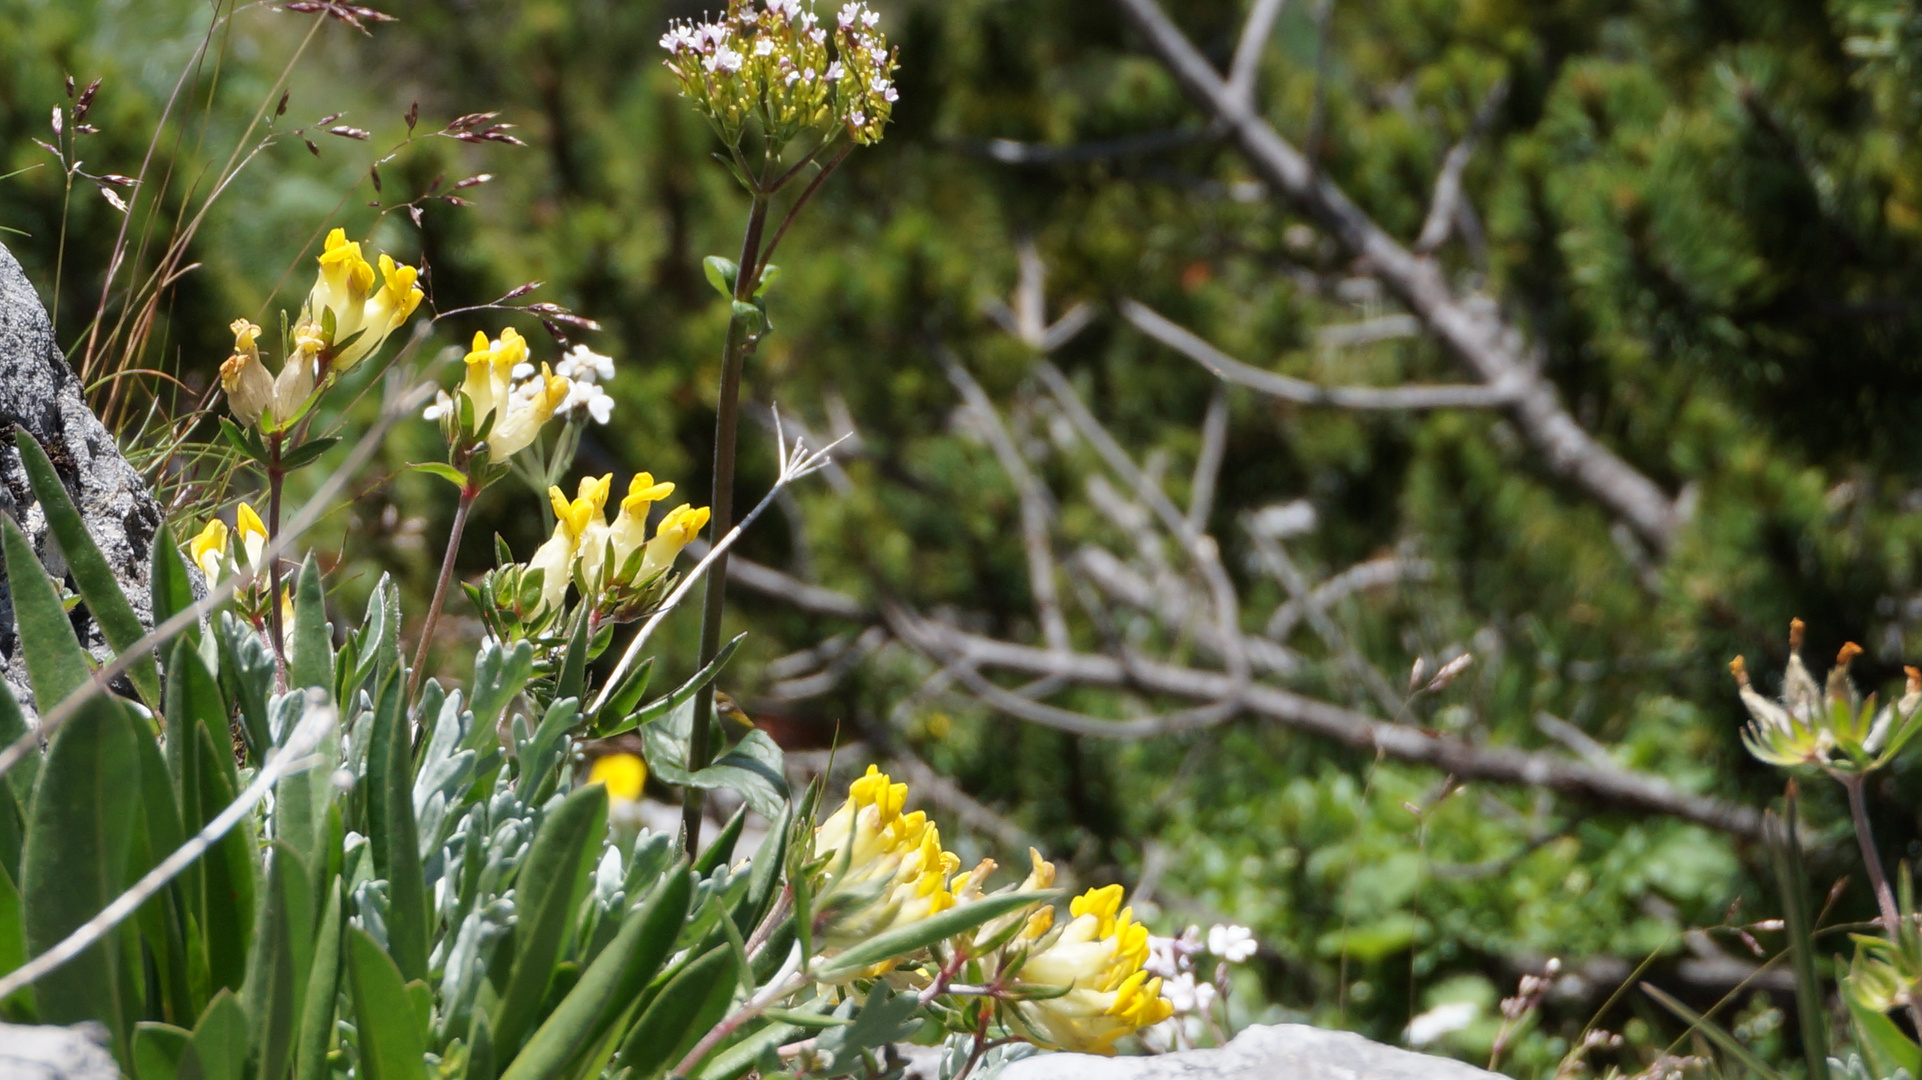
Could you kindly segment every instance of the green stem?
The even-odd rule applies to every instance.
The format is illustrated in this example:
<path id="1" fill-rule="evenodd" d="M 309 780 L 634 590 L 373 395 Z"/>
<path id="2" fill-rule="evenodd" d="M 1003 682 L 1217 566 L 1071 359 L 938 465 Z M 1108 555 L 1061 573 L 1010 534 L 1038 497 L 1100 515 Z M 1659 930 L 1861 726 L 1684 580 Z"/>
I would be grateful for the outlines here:
<path id="1" fill-rule="evenodd" d="M 281 572 L 280 559 L 276 556 L 269 561 L 270 596 L 268 601 L 273 648 L 276 660 L 277 675 L 281 688 L 285 688 L 287 673 L 284 642 L 285 642 L 281 598 Z M 268 540 L 270 548 L 279 534 L 285 473 L 281 466 L 284 434 L 276 432 L 268 440 L 270 458 L 267 469 L 269 492 Z"/>
<path id="2" fill-rule="evenodd" d="M 730 318 L 724 353 L 717 413 L 711 498 L 710 536 L 723 537 L 733 528 L 732 511 L 741 373 L 751 345 L 747 324 L 738 315 Z M 724 610 L 727 555 L 722 553 L 707 572 L 698 669 L 707 665 L 719 651 Z M 751 301 L 755 284 L 754 269 L 758 261 L 769 208 L 769 195 L 756 191 L 744 237 L 734 292 L 736 302 Z M 711 681 L 696 694 L 686 767 L 690 775 L 707 766 L 711 758 L 710 729 L 715 688 Z M 691 859 L 698 851 L 705 791 L 691 785 L 683 789 L 683 819 L 684 847 Z"/>
<path id="3" fill-rule="evenodd" d="M 409 681 L 407 700 L 411 702 L 417 692 L 425 671 L 430 649 L 451 581 L 460 543 L 470 510 L 482 489 L 470 480 L 462 488 L 432 600 L 422 632 L 414 663 L 414 669 Z"/>

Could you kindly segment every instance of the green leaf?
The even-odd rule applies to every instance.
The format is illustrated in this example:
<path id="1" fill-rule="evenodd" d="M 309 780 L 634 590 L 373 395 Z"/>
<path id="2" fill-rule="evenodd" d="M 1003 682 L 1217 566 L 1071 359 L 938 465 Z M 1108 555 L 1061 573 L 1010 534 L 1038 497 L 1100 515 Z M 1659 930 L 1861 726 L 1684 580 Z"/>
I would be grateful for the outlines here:
<path id="1" fill-rule="evenodd" d="M 300 570 L 295 592 L 293 633 L 290 644 L 292 653 L 289 663 L 289 673 L 293 687 L 317 687 L 331 693 L 334 685 L 334 663 L 332 637 L 326 619 L 322 576 L 314 555 L 310 551 Z"/>
<path id="2" fill-rule="evenodd" d="M 197 1076 L 202 1080 L 245 1080 L 250 1038 L 247 1016 L 233 993 L 223 989 L 212 1000 L 196 1024 L 188 1052 L 181 1062 L 181 1073 Z"/>
<path id="3" fill-rule="evenodd" d="M 253 1035 L 252 1054 L 259 1080 L 281 1080 L 291 1063 L 299 1005 L 313 951 L 312 927 L 313 885 L 301 860 L 287 844 L 273 845 L 253 936 L 243 1001 Z"/>
<path id="4" fill-rule="evenodd" d="M 1841 997 L 1846 1002 L 1861 1044 L 1879 1076 L 1891 1076 L 1899 1069 L 1906 1069 L 1911 1077 L 1922 1076 L 1922 1048 L 1908 1038 L 1887 1015 L 1858 1004 L 1845 992 Z"/>
<path id="5" fill-rule="evenodd" d="M 258 436 L 249 429 L 244 431 L 229 418 L 223 417 L 219 421 L 221 433 L 226 440 L 242 457 L 255 462 L 260 462 L 266 459 L 265 447 L 260 443 Z"/>
<path id="6" fill-rule="evenodd" d="M 60 549 L 76 587 L 108 645 L 117 652 L 125 652 L 143 637 L 146 631 L 121 588 L 117 576 L 102 555 L 53 466 L 38 442 L 22 427 L 16 429 L 16 441 L 31 488 L 40 503 L 49 528 Z M 158 674 L 151 655 L 135 656 L 126 674 L 147 705 L 158 708 L 160 699 Z"/>
<path id="7" fill-rule="evenodd" d="M 341 440 L 337 435 L 313 439 L 283 453 L 280 466 L 284 472 L 292 472 L 314 462 Z"/>
<path id="8" fill-rule="evenodd" d="M 918 1025 L 919 1002 L 916 994 L 897 994 L 884 982 L 877 982 L 856 1014 L 851 1025 L 823 1033 L 817 1042 L 820 1049 L 833 1055 L 834 1066 L 822 1076 L 848 1075 L 865 1068 L 860 1057 L 865 1052 L 905 1039 Z"/>
<path id="9" fill-rule="evenodd" d="M 542 804 L 551 793 L 551 784 L 558 777 L 560 760 L 565 748 L 564 737 L 577 718 L 579 699 L 570 697 L 557 699 L 552 703 L 532 736 L 520 749 L 522 773 L 517 782 L 516 793 L 525 801 L 534 805 Z"/>
<path id="10" fill-rule="evenodd" d="M 604 723 L 626 717 L 634 709 L 645 692 L 651 677 L 653 657 L 643 659 L 625 674 L 594 717 L 593 722 L 597 728 Z"/>
<path id="11" fill-rule="evenodd" d="M 545 998 L 571 924 L 588 884 L 593 863 L 606 829 L 607 795 L 603 785 L 591 785 L 575 790 L 546 816 L 515 879 L 518 918 L 513 935 L 514 962 L 491 1021 L 495 1043 L 504 1055 L 514 1053 L 532 1025 L 538 1007 Z"/>
<path id="12" fill-rule="evenodd" d="M 409 463 L 407 468 L 443 479 L 458 488 L 464 490 L 469 480 L 468 476 L 449 464 L 438 462 Z"/>
<path id="13" fill-rule="evenodd" d="M 192 1033 L 182 1028 L 163 1023 L 143 1022 L 136 1027 L 132 1045 L 132 1056 L 135 1080 L 175 1080 L 180 1064 L 191 1044 Z"/>
<path id="14" fill-rule="evenodd" d="M 711 876 L 717 868 L 728 864 L 732 857 L 733 851 L 744 826 L 746 809 L 745 805 L 737 811 L 716 835 L 708 847 L 699 854 L 692 867 L 697 876 L 706 877 Z"/>
<path id="15" fill-rule="evenodd" d="M 218 656 L 217 674 L 225 697 L 238 706 L 241 732 L 246 745 L 249 763 L 258 767 L 271 745 L 268 705 L 277 675 L 277 664 L 270 647 L 259 633 L 232 613 L 222 611 L 215 620 L 215 640 Z"/>
<path id="16" fill-rule="evenodd" d="M 580 699 L 583 693 L 588 655 L 588 613 L 585 604 L 578 616 L 562 661 L 555 694 L 556 699 L 571 698 Z"/>
<path id="17" fill-rule="evenodd" d="M 743 933 L 747 933 L 765 917 L 772 907 L 780 886 L 780 876 L 785 863 L 788 839 L 791 833 L 791 811 L 787 804 L 782 804 L 776 814 L 769 816 L 770 825 L 767 834 L 750 862 L 750 885 L 739 910 L 734 913 L 735 926 Z"/>
<path id="18" fill-rule="evenodd" d="M 0 521 L 7 575 L 17 625 L 37 708 L 45 714 L 91 678 L 91 667 L 56 588 L 35 555 L 31 543 L 10 516 Z"/>
<path id="19" fill-rule="evenodd" d="M 375 940 L 359 927 L 346 928 L 349 981 L 359 1042 L 359 1075 L 362 1080 L 425 1080 L 424 1047 L 400 970 Z"/>
<path id="20" fill-rule="evenodd" d="M 504 1075 L 503 1080 L 547 1080 L 558 1075 L 590 1044 L 604 1036 L 619 1012 L 645 988 L 671 950 L 691 896 L 691 877 L 681 868 L 644 904 L 630 908 L 615 939 L 603 949 L 565 998 L 538 1029 Z"/>
<path id="21" fill-rule="evenodd" d="M 489 642 L 483 645 L 476 658 L 470 708 L 474 715 L 474 721 L 467 740 L 463 742 L 463 749 L 478 749 L 483 745 L 498 742 L 495 727 L 508 704 L 525 686 L 532 672 L 533 648 L 528 641 L 518 641 L 509 649 L 503 649 L 498 642 Z"/>
<path id="22" fill-rule="evenodd" d="M 42 779 L 29 812 L 21 880 L 26 945 L 32 957 L 47 951 L 104 908 L 124 888 L 140 790 L 140 770 L 136 754 L 134 721 L 116 701 L 95 697 L 79 708 L 54 736 L 42 768 Z M 126 931 L 123 926 L 39 980 L 35 986 L 40 1021 L 50 1023 L 104 1022 L 114 1034 L 114 1042 L 124 1060 L 135 997 L 130 973 L 123 972 L 119 942 Z"/>
<path id="23" fill-rule="evenodd" d="M 203 913 L 196 922 L 207 930 L 206 951 L 211 987 L 238 989 L 244 984 L 257 888 L 251 823 L 243 821 L 216 843 L 199 862 L 204 872 Z M 229 739 L 215 737 L 205 726 L 196 730 L 197 758 L 197 808 L 193 816 L 196 832 L 234 800 L 237 787 Z"/>
<path id="24" fill-rule="evenodd" d="M 738 265 L 732 261 L 718 256 L 708 256 L 703 261 L 704 272 L 708 281 L 723 298 L 732 299 L 739 272 Z"/>
<path id="25" fill-rule="evenodd" d="M 742 633 L 721 648 L 712 661 L 670 694 L 651 702 L 638 713 L 617 725 L 609 733 L 614 734 L 639 726 L 645 726 L 671 714 L 693 698 L 703 686 L 713 679 L 726 664 L 746 635 Z M 650 754 L 650 762 L 659 767 L 659 761 Z M 676 761 L 686 761 L 683 753 Z"/>
<path id="26" fill-rule="evenodd" d="M 494 1064 L 493 1041 L 489 1024 L 485 1012 L 475 1011 L 470 1028 L 468 1066 L 463 1080 L 493 1080 L 498 1075 Z"/>
<path id="27" fill-rule="evenodd" d="M 412 795 L 413 777 L 411 737 L 402 702 L 405 671 L 397 665 L 385 673 L 369 737 L 367 780 L 368 831 L 376 876 L 389 882 L 388 940 L 396 966 L 406 980 L 425 977 L 428 957 L 427 905 Z"/>
<path id="28" fill-rule="evenodd" d="M 158 625 L 193 606 L 195 601 L 191 574 L 170 527 L 163 522 L 156 534 L 151 567 L 151 606 L 154 623 Z M 197 643 L 200 635 L 200 627 L 191 623 L 183 633 Z"/>
<path id="29" fill-rule="evenodd" d="M 327 1064 L 327 1053 L 334 1030 L 334 1018 L 342 956 L 342 902 L 339 887 L 333 885 L 327 889 L 326 907 L 314 941 L 314 952 L 301 1005 L 301 1018 L 295 1050 L 295 1080 L 330 1080 L 332 1073 Z"/>
<path id="30" fill-rule="evenodd" d="M 986 896 L 973 903 L 949 909 L 933 916 L 885 932 L 821 962 L 812 973 L 821 982 L 846 977 L 885 961 L 917 952 L 936 943 L 976 928 L 1003 915 L 1052 898 L 1055 894 L 1049 890 Z"/>
<path id="31" fill-rule="evenodd" d="M 1765 1080 L 1785 1080 L 1781 1073 L 1771 1067 L 1740 1041 L 1719 1025 L 1648 982 L 1639 984 L 1643 991 L 1675 1015 L 1690 1024 L 1691 1030 L 1698 1030 L 1723 1051 Z"/>
<path id="32" fill-rule="evenodd" d="M 631 1070 L 631 1080 L 651 1080 L 680 1061 L 707 1032 L 724 1017 L 737 985 L 736 960 L 732 946 L 723 945 L 709 951 L 683 968 L 653 999 L 622 1046 L 618 1059 L 621 1065 Z"/>
<path id="33" fill-rule="evenodd" d="M 1811 946 L 1814 932 L 1808 906 L 1807 879 L 1794 826 L 1796 811 L 1792 796 L 1787 806 L 1787 824 L 1772 812 L 1765 813 L 1765 833 L 1771 840 L 1771 849 L 1787 930 L 1787 940 L 1796 979 L 1797 1010 L 1808 1076 L 1820 1080 L 1827 1077 L 1827 1045 L 1828 1021 L 1822 988 Z"/>
<path id="34" fill-rule="evenodd" d="M 783 815 L 789 793 L 784 770 L 784 757 L 778 745 L 763 731 L 756 729 L 750 731 L 733 749 L 712 764 L 689 778 L 689 785 L 708 789 L 725 788 L 741 793 L 751 808 L 769 820 L 777 820 Z"/>
<path id="35" fill-rule="evenodd" d="M 734 321 L 743 324 L 749 335 L 758 334 L 765 326 L 763 310 L 753 303 L 735 300 L 731 304 L 731 314 Z"/>
<path id="36" fill-rule="evenodd" d="M 23 712 L 10 686 L 4 680 L 0 680 L 0 749 L 10 746 L 29 731 Z M 41 757 L 38 753 L 28 753 L 6 775 L 6 780 L 19 807 L 24 808 L 31 805 L 35 783 L 40 769 Z"/>

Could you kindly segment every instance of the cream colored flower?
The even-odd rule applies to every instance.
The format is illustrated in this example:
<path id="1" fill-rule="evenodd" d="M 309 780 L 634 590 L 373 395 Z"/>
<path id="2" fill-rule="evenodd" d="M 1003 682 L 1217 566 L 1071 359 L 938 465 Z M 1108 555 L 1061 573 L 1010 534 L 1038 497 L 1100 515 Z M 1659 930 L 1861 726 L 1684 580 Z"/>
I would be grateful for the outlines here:
<path id="1" fill-rule="evenodd" d="M 262 557 L 269 538 L 268 531 L 258 514 L 247 502 L 240 502 L 236 512 L 236 530 L 249 567 L 258 574 L 266 569 Z"/>
<path id="2" fill-rule="evenodd" d="M 372 353 L 416 310 L 424 295 L 418 284 L 418 271 L 399 264 L 383 253 L 379 258 L 381 288 L 374 289 L 375 270 L 363 257 L 360 244 L 346 239 L 343 228 L 330 231 L 318 260 L 319 272 L 301 313 L 301 323 L 317 327 L 322 344 L 320 356 L 334 373 L 346 373 Z"/>
<path id="3" fill-rule="evenodd" d="M 648 542 L 636 579 L 643 581 L 671 565 L 688 542 L 693 539 L 706 524 L 710 516 L 709 507 L 693 508 L 685 504 L 672 511 L 661 521 L 653 540 Z"/>
<path id="4" fill-rule="evenodd" d="M 1017 988 L 1058 990 L 1067 986 L 1067 992 L 1017 1003 L 1016 1012 L 1040 1042 L 1058 1049 L 1112 1055 L 1116 1040 L 1172 1016 L 1173 1005 L 1161 996 L 1161 978 L 1151 978 L 1143 968 L 1149 954 L 1147 928 L 1133 920 L 1132 909 L 1120 907 L 1124 892 L 1119 884 L 1090 890 L 1070 903 L 1071 922 L 1057 929 L 1048 929 L 1051 917 L 1040 922 L 1040 940 L 1028 947 L 1028 956 L 1016 975 Z M 1038 927 L 1032 922 L 1024 937 Z"/>
<path id="5" fill-rule="evenodd" d="M 496 463 L 502 462 L 534 442 L 542 428 L 569 394 L 571 383 L 565 377 L 553 375 L 547 365 L 542 363 L 538 375 L 514 387 L 501 409 L 501 415 L 487 440 L 490 460 Z"/>
<path id="6" fill-rule="evenodd" d="M 617 570 L 624 565 L 630 556 L 645 543 L 649 506 L 673 494 L 676 485 L 670 482 L 656 482 L 650 472 L 640 472 L 632 478 L 627 496 L 621 502 L 619 512 L 610 530 L 610 538 L 613 544 L 612 561 Z"/>
<path id="7" fill-rule="evenodd" d="M 228 526 L 217 517 L 209 520 L 200 532 L 189 543 L 189 553 L 192 561 L 201 571 L 210 586 L 217 582 L 224 574 L 226 565 L 229 530 Z"/>
<path id="8" fill-rule="evenodd" d="M 594 524 L 603 522 L 603 510 L 611 485 L 612 473 L 599 478 L 582 478 L 576 499 L 568 500 L 559 487 L 550 487 L 548 495 L 557 519 L 554 532 L 529 561 L 528 568 L 543 570 L 542 605 L 543 610 L 557 610 L 563 602 L 581 551 L 583 537 L 590 532 Z"/>
<path id="9" fill-rule="evenodd" d="M 274 395 L 274 380 L 261 361 L 257 341 L 260 328 L 246 319 L 238 319 L 230 326 L 236 341 L 234 353 L 221 365 L 220 374 L 223 389 L 235 418 L 247 426 L 254 426 L 272 402 Z"/>

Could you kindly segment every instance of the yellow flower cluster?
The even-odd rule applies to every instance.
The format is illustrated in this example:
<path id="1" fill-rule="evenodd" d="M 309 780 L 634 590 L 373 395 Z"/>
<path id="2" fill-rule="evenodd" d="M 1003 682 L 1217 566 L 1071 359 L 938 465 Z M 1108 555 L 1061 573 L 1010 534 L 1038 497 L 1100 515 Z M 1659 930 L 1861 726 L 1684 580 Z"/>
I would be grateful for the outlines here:
<path id="1" fill-rule="evenodd" d="M 944 948 L 959 961 L 975 961 L 981 974 L 994 980 L 990 993 L 1008 1003 L 1023 1037 L 1054 1048 L 1108 1054 L 1120 1038 L 1172 1016 L 1173 1005 L 1161 996 L 1162 982 L 1143 969 L 1149 958 L 1149 933 L 1122 904 L 1122 886 L 1114 885 L 1085 892 L 1069 904 L 1070 921 L 1057 925 L 1054 908 L 1041 901 L 993 919 L 949 942 Z M 849 787 L 848 799 L 815 832 L 815 854 L 821 860 L 814 908 L 830 914 L 822 936 L 829 951 L 983 898 L 985 880 L 996 867 L 992 859 L 958 875 L 959 858 L 941 848 L 937 827 L 921 811 L 905 812 L 908 788 L 872 766 Z M 1031 871 L 1013 890 L 1026 893 L 1052 888 L 1056 869 L 1031 848 Z M 893 967 L 886 963 L 861 975 L 876 976 Z"/>
<path id="2" fill-rule="evenodd" d="M 293 347 L 277 375 L 268 373 L 258 346 L 260 327 L 245 319 L 235 320 L 230 328 L 235 336 L 234 352 L 220 367 L 222 386 L 234 415 L 243 425 L 278 429 L 292 422 L 324 380 L 349 371 L 378 348 L 416 309 L 423 297 L 414 268 L 395 264 L 389 256 L 380 256 L 382 287 L 373 289 L 374 269 L 362 257 L 359 243 L 346 241 L 344 229 L 333 229 L 319 258 L 319 272 L 293 333 Z"/>
<path id="3" fill-rule="evenodd" d="M 674 492 L 673 483 L 655 481 L 650 473 L 636 473 L 611 525 L 603 515 L 612 485 L 612 475 L 582 478 L 575 498 L 569 500 L 557 486 L 547 492 L 557 520 L 554 532 L 529 561 L 528 568 L 543 570 L 542 609 L 557 610 L 565 599 L 569 583 L 578 580 L 592 598 L 613 587 L 643 583 L 670 567 L 684 546 L 696 536 L 709 519 L 709 509 L 681 505 L 660 521 L 651 540 L 646 538 L 648 508 Z"/>
<path id="4" fill-rule="evenodd" d="M 1112 1054 L 1117 1039 L 1171 1017 L 1174 1006 L 1161 996 L 1161 978 L 1150 978 L 1143 968 L 1149 953 L 1147 927 L 1133 920 L 1132 908 L 1122 908 L 1123 890 L 1119 884 L 1086 891 L 1070 903 L 1071 922 L 1053 928 L 1052 907 L 1037 910 L 1014 944 L 1029 951 L 1017 974 L 1017 989 L 1070 987 L 1065 994 L 1020 1001 L 1015 1007 L 1023 1022 L 1048 1046 L 1080 1052 Z"/>
<path id="5" fill-rule="evenodd" d="M 465 360 L 466 375 L 458 391 L 471 403 L 472 419 L 477 431 L 485 428 L 490 461 L 500 463 L 531 444 L 573 390 L 571 379 L 555 374 L 544 362 L 536 372 L 528 362 L 529 352 L 525 339 L 513 328 L 506 328 L 491 342 L 483 332 L 477 332 Z M 486 423 L 492 417 L 491 429 Z"/>
<path id="6" fill-rule="evenodd" d="M 848 800 L 815 830 L 815 855 L 826 857 L 816 904 L 823 910 L 842 908 L 842 914 L 827 927 L 826 943 L 831 949 L 849 946 L 892 928 L 922 919 L 956 905 L 948 880 L 960 866 L 959 857 L 942 849 L 938 829 L 923 811 L 903 813 L 909 787 L 870 765 L 865 775 L 850 784 Z"/>

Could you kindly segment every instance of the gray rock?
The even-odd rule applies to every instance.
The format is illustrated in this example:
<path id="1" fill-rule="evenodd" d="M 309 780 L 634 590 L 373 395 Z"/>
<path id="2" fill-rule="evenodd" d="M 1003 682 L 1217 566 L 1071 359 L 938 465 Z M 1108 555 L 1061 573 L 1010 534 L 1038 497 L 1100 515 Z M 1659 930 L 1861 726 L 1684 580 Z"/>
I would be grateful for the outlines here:
<path id="1" fill-rule="evenodd" d="M 108 1035 L 103 1025 L 90 1022 L 69 1027 L 0 1025 L 0 1080 L 119 1080 L 120 1070 L 105 1045 Z"/>
<path id="2" fill-rule="evenodd" d="M 1303 1025 L 1250 1026 L 1221 1048 L 1187 1051 L 1157 1056 L 1108 1058 L 1075 1054 L 1043 1054 L 1014 1062 L 1001 1071 L 997 1080 L 1292 1080 L 1499 1080 L 1496 1074 L 1457 1062 L 1378 1044 L 1353 1033 L 1323 1030 Z"/>
<path id="3" fill-rule="evenodd" d="M 135 469 L 122 456 L 113 437 L 85 403 L 80 383 L 58 348 L 46 311 L 15 257 L 0 244 L 0 511 L 14 517 L 33 541 L 43 563 L 54 574 L 65 574 L 65 563 L 47 529 L 44 516 L 33 496 L 13 438 L 13 427 L 22 426 L 43 445 L 92 534 L 143 623 L 151 624 L 149 579 L 152 547 L 162 518 L 160 508 Z M 0 658 L 4 658 L 6 679 L 25 705 L 31 706 L 7 583 L 0 575 Z M 85 642 L 101 651 L 97 630 L 88 623 L 79 626 Z"/>

